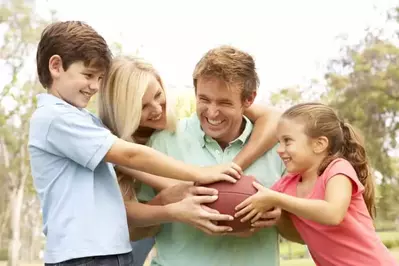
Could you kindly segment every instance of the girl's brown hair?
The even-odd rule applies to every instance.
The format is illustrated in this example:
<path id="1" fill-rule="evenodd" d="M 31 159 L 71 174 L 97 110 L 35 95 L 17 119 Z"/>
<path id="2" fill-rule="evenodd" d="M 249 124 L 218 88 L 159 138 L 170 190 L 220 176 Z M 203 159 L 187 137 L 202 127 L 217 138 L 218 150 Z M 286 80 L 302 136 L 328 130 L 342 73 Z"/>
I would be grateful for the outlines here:
<path id="1" fill-rule="evenodd" d="M 320 176 L 330 163 L 337 158 L 343 158 L 350 162 L 354 168 L 361 183 L 364 185 L 365 189 L 363 196 L 369 212 L 373 219 L 375 216 L 375 185 L 374 178 L 371 173 L 363 141 L 359 133 L 351 125 L 340 120 L 334 109 L 326 105 L 318 103 L 306 103 L 296 105 L 285 111 L 281 117 L 291 119 L 301 119 L 305 125 L 305 133 L 311 138 L 316 138 L 324 136 L 329 140 L 328 151 L 328 155 L 319 166 L 318 173 Z"/>

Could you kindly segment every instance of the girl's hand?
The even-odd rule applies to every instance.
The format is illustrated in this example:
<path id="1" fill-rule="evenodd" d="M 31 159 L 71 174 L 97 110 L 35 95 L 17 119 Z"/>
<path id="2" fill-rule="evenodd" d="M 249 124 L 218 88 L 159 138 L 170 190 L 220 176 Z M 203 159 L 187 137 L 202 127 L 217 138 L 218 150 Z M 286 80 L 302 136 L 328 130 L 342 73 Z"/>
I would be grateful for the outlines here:
<path id="1" fill-rule="evenodd" d="M 236 218 L 242 216 L 246 214 L 244 218 L 241 219 L 242 223 L 251 219 L 251 223 L 253 223 L 260 219 L 264 213 L 274 208 L 275 206 L 273 195 L 273 191 L 269 189 L 264 187 L 257 182 L 253 182 L 254 187 L 259 191 L 254 195 L 251 196 L 238 205 L 236 206 L 235 210 L 238 211 L 235 215 Z"/>

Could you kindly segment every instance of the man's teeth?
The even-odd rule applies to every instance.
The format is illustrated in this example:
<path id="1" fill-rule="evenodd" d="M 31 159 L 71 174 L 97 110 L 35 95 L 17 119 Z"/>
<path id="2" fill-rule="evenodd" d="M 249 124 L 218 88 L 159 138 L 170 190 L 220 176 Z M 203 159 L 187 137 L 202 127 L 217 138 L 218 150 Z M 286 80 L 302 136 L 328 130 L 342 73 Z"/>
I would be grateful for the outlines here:
<path id="1" fill-rule="evenodd" d="M 91 94 L 86 92 L 81 92 L 86 96 L 91 97 Z"/>
<path id="2" fill-rule="evenodd" d="M 283 158 L 284 163 L 285 162 L 288 162 L 292 160 L 289 158 Z"/>
<path id="3" fill-rule="evenodd" d="M 215 125 L 216 126 L 222 123 L 222 121 L 220 120 L 215 120 L 207 119 L 208 123 L 212 124 L 210 125 Z"/>

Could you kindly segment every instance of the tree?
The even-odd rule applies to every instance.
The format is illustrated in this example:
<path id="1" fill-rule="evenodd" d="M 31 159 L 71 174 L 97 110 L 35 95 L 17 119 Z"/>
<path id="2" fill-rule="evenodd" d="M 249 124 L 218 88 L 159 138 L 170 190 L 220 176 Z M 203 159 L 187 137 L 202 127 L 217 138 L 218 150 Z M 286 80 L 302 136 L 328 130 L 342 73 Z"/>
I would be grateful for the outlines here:
<path id="1" fill-rule="evenodd" d="M 369 34 L 362 44 L 352 47 L 346 47 L 344 56 L 339 60 L 332 62 L 330 72 L 325 76 L 330 88 L 330 104 L 337 109 L 346 120 L 360 129 L 367 141 L 365 143 L 373 168 L 382 174 L 380 210 L 383 219 L 392 219 L 390 208 L 391 197 L 387 193 L 387 186 L 392 187 L 394 179 L 398 178 L 394 173 L 393 162 L 389 152 L 397 147 L 397 141 L 399 125 L 398 113 L 399 109 L 399 48 L 391 42 L 383 40 L 376 36 Z"/>
<path id="2" fill-rule="evenodd" d="M 3 42 L 0 48 L 0 59 L 3 64 L 2 73 L 9 73 L 10 78 L 0 92 L 0 157 L 1 167 L 4 171 L 4 180 L 8 187 L 7 193 L 9 201 L 11 238 L 9 242 L 8 255 L 8 262 L 10 266 L 18 265 L 21 243 L 21 213 L 27 181 L 30 177 L 29 157 L 27 149 L 29 126 L 29 119 L 35 107 L 35 97 L 40 87 L 37 80 L 29 74 L 34 67 L 32 58 L 41 32 L 47 23 L 36 15 L 33 7 L 20 0 L 14 0 L 4 3 L 0 10 L 0 25 L 4 26 L 5 32 Z"/>
<path id="3" fill-rule="evenodd" d="M 399 211 L 396 207 L 399 201 L 397 196 L 399 192 L 398 179 L 398 169 L 394 167 L 394 159 L 390 153 L 399 146 L 397 144 L 399 124 L 399 47 L 397 46 L 399 34 L 392 39 L 383 38 L 380 31 L 369 31 L 363 40 L 356 45 L 343 47 L 341 56 L 337 59 L 330 62 L 325 78 L 326 86 L 320 93 L 320 87 L 304 89 L 300 87 L 286 89 L 271 98 L 276 102 L 295 103 L 314 100 L 310 99 L 309 95 L 317 95 L 316 100 L 328 104 L 336 109 L 341 117 L 358 128 L 365 138 L 365 145 L 373 168 L 381 178 L 379 191 L 380 195 L 378 216 L 383 220 L 393 220 Z M 303 92 L 308 92 L 308 96 L 303 97 Z M 392 17 L 397 19 L 399 13 Z"/>
<path id="4" fill-rule="evenodd" d="M 179 95 L 176 100 L 175 108 L 177 117 L 180 118 L 188 117 L 192 115 L 196 110 L 196 101 L 194 93 L 193 94 L 194 89 L 190 88 L 184 88 L 187 90 L 184 92 L 179 94 Z"/>

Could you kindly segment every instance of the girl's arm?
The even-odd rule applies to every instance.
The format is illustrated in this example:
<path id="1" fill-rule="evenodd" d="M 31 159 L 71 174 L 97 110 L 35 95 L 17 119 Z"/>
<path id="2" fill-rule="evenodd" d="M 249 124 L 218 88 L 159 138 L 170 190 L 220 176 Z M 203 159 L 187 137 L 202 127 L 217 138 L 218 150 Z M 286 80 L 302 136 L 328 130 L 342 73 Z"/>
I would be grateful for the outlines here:
<path id="1" fill-rule="evenodd" d="M 239 165 L 243 169 L 247 168 L 255 161 L 274 146 L 277 142 L 276 133 L 277 124 L 282 112 L 276 108 L 266 107 L 261 106 L 257 104 L 253 104 L 252 106 L 247 109 L 244 113 L 245 116 L 254 123 L 254 127 L 252 133 L 248 142 L 244 147 L 237 155 L 234 159 L 234 162 Z"/>
<path id="2" fill-rule="evenodd" d="M 256 194 L 251 196 L 245 200 L 236 207 L 237 212 L 234 217 L 239 217 L 244 216 L 241 221 L 245 221 L 250 220 L 254 222 L 259 219 L 263 213 L 272 208 L 276 207 L 280 208 L 297 216 L 325 225 L 337 225 L 341 223 L 344 218 L 350 204 L 352 193 L 352 183 L 348 177 L 342 174 L 338 174 L 329 179 L 326 185 L 325 200 L 306 199 L 292 196 L 266 188 L 255 182 L 252 184 L 259 190 Z"/>
<path id="3" fill-rule="evenodd" d="M 297 216 L 317 222 L 326 225 L 337 225 L 341 223 L 344 218 L 349 206 L 352 194 L 352 183 L 348 177 L 338 174 L 330 179 L 327 183 L 326 191 L 324 200 L 305 199 L 291 196 L 273 191 L 273 197 L 277 206 Z"/>

